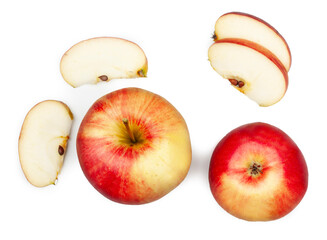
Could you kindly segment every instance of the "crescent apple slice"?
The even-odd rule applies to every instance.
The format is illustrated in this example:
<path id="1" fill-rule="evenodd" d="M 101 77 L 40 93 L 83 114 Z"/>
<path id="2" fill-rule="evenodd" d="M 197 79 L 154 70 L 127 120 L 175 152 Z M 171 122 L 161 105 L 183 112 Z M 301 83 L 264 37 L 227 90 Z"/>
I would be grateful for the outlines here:
<path id="1" fill-rule="evenodd" d="M 251 41 L 263 46 L 276 55 L 283 64 L 287 71 L 289 71 L 291 64 L 291 53 L 289 47 L 287 43 L 280 33 L 273 27 L 269 24 L 263 20 L 259 18 L 252 15 L 240 12 L 231 12 L 221 16 L 216 22 L 215 27 L 215 36 L 216 40 L 219 40 L 227 38 L 239 38 Z"/>
<path id="2" fill-rule="evenodd" d="M 37 187 L 43 187 L 55 183 L 63 163 L 70 131 L 73 119 L 73 115 L 67 105 L 59 101 L 51 100 L 47 100 L 35 105 L 28 113 L 25 118 L 21 131 L 18 145 L 19 153 L 19 157 L 22 169 L 28 181 L 33 185 Z"/>
<path id="3" fill-rule="evenodd" d="M 146 77 L 147 69 L 147 59 L 142 49 L 136 44 L 130 41 L 124 39 L 111 37 L 99 37 L 81 41 L 69 49 L 62 57 L 60 65 L 60 70 L 64 80 L 72 86 L 77 87 L 86 84 L 95 84 L 101 81 L 108 81 L 112 79 Z"/>
<path id="4" fill-rule="evenodd" d="M 242 39 L 222 39 L 214 43 L 208 50 L 209 60 L 213 68 L 224 78 L 229 79 L 232 85 L 240 91 L 256 102 L 261 106 L 269 106 L 279 101 L 284 95 L 287 89 L 288 83 L 288 75 L 286 70 L 282 63 L 277 59 L 275 55 L 265 48 L 253 42 Z"/>

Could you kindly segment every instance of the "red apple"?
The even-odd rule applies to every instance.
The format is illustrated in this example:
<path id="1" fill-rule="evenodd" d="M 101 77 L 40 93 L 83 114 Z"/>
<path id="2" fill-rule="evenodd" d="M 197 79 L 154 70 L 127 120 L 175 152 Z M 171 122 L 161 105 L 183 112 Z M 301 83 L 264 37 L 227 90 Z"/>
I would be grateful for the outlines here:
<path id="1" fill-rule="evenodd" d="M 80 164 L 85 176 L 94 187 L 107 198 L 120 203 L 131 204 L 138 204 L 149 203 L 162 197 L 179 185 L 188 173 L 191 161 L 191 147 L 188 129 L 183 117 L 169 102 L 160 96 L 145 90 L 136 88 L 126 88 L 108 94 L 97 100 L 88 111 L 80 126 L 77 137 L 77 151 Z"/>
<path id="2" fill-rule="evenodd" d="M 212 193 L 214 197 L 221 207 L 231 214 L 242 219 L 252 221 L 263 221 L 274 220 L 283 217 L 294 209 L 302 199 L 307 189 L 308 183 L 308 172 L 305 160 L 300 150 L 290 137 L 285 133 L 276 127 L 263 123 L 251 123 L 237 128 L 232 131 L 223 138 L 216 147 L 212 156 L 209 169 L 209 181 Z"/>

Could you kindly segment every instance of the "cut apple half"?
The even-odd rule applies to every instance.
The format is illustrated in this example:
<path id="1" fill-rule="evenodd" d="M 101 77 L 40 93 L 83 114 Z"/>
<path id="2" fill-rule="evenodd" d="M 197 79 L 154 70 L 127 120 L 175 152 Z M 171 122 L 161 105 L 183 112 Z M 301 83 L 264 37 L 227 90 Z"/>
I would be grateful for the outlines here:
<path id="1" fill-rule="evenodd" d="M 47 100 L 35 105 L 28 113 L 25 118 L 20 134 L 18 146 L 20 163 L 23 171 L 28 181 L 33 185 L 37 187 L 43 187 L 55 183 L 63 163 L 73 118 L 73 116 L 68 106 L 60 101 L 52 100 Z"/>
<path id="2" fill-rule="evenodd" d="M 274 104 L 280 100 L 284 95 L 287 89 L 288 83 L 288 75 L 286 69 L 276 56 L 264 47 L 253 42 L 242 39 L 222 39 L 214 43 L 209 49 L 208 54 L 211 65 L 222 77 L 228 79 L 233 86 L 240 91 L 256 102 L 261 106 L 269 106 Z"/>
<path id="3" fill-rule="evenodd" d="M 69 49 L 62 57 L 60 65 L 60 70 L 64 80 L 72 86 L 77 87 L 86 84 L 95 84 L 101 81 L 108 81 L 112 79 L 146 77 L 147 71 L 147 59 L 142 49 L 136 44 L 130 41 L 124 39 L 111 37 L 99 37 L 81 41 Z"/>
<path id="4" fill-rule="evenodd" d="M 232 12 L 223 15 L 216 21 L 215 28 L 215 34 L 214 38 L 217 40 L 228 38 L 239 38 L 251 41 L 263 46 L 276 55 L 283 64 L 286 70 L 289 71 L 291 64 L 291 53 L 289 47 L 287 43 L 280 33 L 273 27 L 269 24 L 263 20 L 259 18 L 249 14 L 238 12 Z"/>

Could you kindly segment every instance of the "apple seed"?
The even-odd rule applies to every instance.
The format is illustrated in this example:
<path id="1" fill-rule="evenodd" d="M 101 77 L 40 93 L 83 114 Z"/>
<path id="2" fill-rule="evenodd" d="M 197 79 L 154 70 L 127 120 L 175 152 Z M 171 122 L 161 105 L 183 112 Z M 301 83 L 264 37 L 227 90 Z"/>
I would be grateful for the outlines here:
<path id="1" fill-rule="evenodd" d="M 237 86 L 237 87 L 241 88 L 246 84 L 242 81 L 239 81 L 235 79 L 228 79 L 233 86 Z"/>
<path id="2" fill-rule="evenodd" d="M 60 145 L 59 144 L 58 151 L 58 152 L 61 157 L 64 153 L 64 148 Z"/>
<path id="3" fill-rule="evenodd" d="M 239 81 L 238 84 L 238 85 L 241 89 L 245 84 L 243 81 Z"/>
<path id="4" fill-rule="evenodd" d="M 232 85 L 237 86 L 238 85 L 238 81 L 234 79 L 228 79 Z"/>
<path id="5" fill-rule="evenodd" d="M 99 76 L 99 79 L 102 81 L 107 81 L 108 80 L 108 76 L 104 75 L 100 75 L 102 76 Z"/>

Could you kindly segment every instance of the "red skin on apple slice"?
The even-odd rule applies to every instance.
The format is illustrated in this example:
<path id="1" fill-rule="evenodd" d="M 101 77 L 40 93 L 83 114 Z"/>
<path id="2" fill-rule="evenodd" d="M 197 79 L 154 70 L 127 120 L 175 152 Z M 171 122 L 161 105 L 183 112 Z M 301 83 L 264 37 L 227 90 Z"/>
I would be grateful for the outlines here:
<path id="1" fill-rule="evenodd" d="M 217 21 L 216 26 L 218 22 L 219 21 L 225 17 L 227 17 L 233 15 L 239 16 L 255 20 L 259 23 L 263 24 L 264 25 L 274 33 L 275 33 L 280 40 L 284 43 L 286 51 L 288 52 L 289 60 L 289 64 L 285 66 L 285 67 L 288 72 L 290 68 L 292 63 L 292 57 L 290 49 L 286 41 L 282 35 L 271 25 L 262 19 L 259 18 L 253 15 L 241 12 L 228 12 L 230 13 L 223 14 Z M 214 37 L 214 40 L 217 41 L 222 39 L 222 35 L 221 37 L 218 30 L 216 29 Z M 246 39 L 255 42 L 259 44 L 260 38 L 261 37 L 257 35 L 252 37 L 254 38 L 252 39 Z M 245 39 L 242 37 L 230 36 L 226 36 L 226 38 L 240 38 Z"/>
<path id="2" fill-rule="evenodd" d="M 281 100 L 285 94 L 288 87 L 288 74 L 285 68 L 278 58 L 274 54 L 264 47 L 256 43 L 244 39 L 232 38 L 226 38 L 218 41 L 211 45 L 208 52 L 209 61 L 214 70 L 222 76 L 223 78 L 228 79 L 235 88 L 246 95 L 251 99 L 257 102 L 261 106 L 265 106 L 266 107 L 274 104 Z"/>
<path id="3" fill-rule="evenodd" d="M 241 45 L 252 49 L 259 52 L 265 56 L 271 61 L 279 68 L 282 73 L 284 77 L 286 86 L 285 89 L 285 93 L 288 87 L 288 73 L 285 68 L 284 66 L 278 58 L 270 51 L 264 47 L 254 42 L 249 41 L 244 39 L 232 38 L 226 38 L 217 41 L 213 44 L 226 43 L 231 43 Z"/>
<path id="4" fill-rule="evenodd" d="M 302 199 L 307 189 L 308 183 L 308 172 L 305 160 L 299 148 L 289 136 L 279 129 L 271 125 L 263 123 L 251 123 L 239 127 L 233 130 L 229 133 L 219 142 L 214 151 L 211 160 L 209 170 L 209 180 L 212 193 L 214 197 L 221 207 L 231 214 L 242 219 L 252 221 L 263 221 L 274 220 L 283 217 L 294 209 Z"/>

